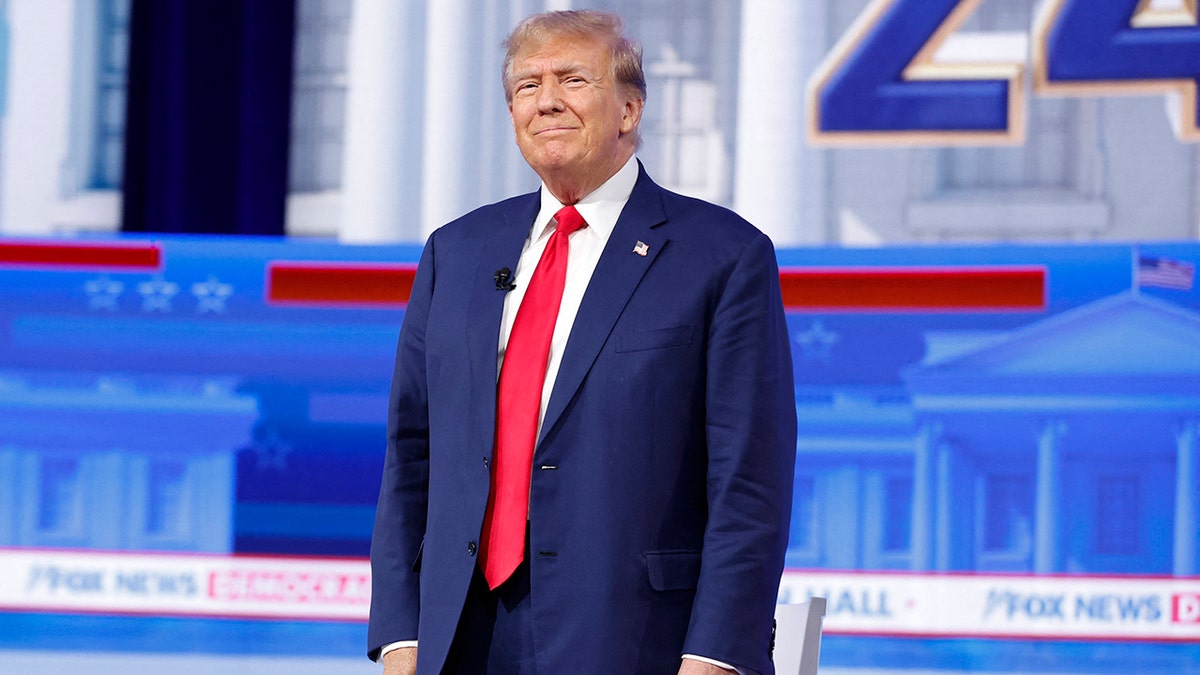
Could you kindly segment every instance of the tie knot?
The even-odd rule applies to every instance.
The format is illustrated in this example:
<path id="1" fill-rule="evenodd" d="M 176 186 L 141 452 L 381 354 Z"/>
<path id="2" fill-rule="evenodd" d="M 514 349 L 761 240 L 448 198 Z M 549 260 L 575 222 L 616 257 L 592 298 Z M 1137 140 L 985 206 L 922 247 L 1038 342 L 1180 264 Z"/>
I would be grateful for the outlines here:
<path id="1" fill-rule="evenodd" d="M 567 236 L 580 229 L 586 227 L 586 223 L 574 206 L 565 206 L 556 213 L 555 218 L 557 225 L 557 231 Z"/>

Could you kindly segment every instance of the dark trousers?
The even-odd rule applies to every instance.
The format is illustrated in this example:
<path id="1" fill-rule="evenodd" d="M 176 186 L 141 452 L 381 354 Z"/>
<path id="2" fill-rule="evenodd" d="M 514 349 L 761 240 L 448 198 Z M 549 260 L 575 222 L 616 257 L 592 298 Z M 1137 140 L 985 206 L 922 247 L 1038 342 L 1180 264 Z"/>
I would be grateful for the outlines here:
<path id="1" fill-rule="evenodd" d="M 532 620 L 530 608 L 530 576 L 527 558 L 508 580 L 494 591 L 489 589 L 480 569 L 476 567 L 442 675 L 535 675 Z"/>

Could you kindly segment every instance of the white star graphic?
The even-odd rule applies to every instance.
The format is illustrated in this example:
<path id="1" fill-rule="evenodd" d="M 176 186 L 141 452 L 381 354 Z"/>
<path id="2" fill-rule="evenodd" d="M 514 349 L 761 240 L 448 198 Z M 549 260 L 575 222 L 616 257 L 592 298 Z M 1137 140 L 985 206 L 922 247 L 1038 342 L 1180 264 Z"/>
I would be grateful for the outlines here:
<path id="1" fill-rule="evenodd" d="M 832 348 L 840 339 L 839 335 L 825 328 L 822 321 L 816 319 L 806 331 L 794 333 L 793 338 L 802 349 L 804 361 L 815 361 L 830 362 Z"/>
<path id="2" fill-rule="evenodd" d="M 88 298 L 89 309 L 115 311 L 118 307 L 117 302 L 125 287 L 124 282 L 116 281 L 106 276 L 102 276 L 88 281 L 84 285 L 84 290 Z"/>
<path id="3" fill-rule="evenodd" d="M 136 289 L 143 298 L 143 310 L 147 312 L 160 311 L 165 312 L 172 312 L 172 298 L 180 292 L 178 284 L 166 281 L 161 277 L 156 277 L 150 280 L 139 283 Z"/>
<path id="4" fill-rule="evenodd" d="M 197 298 L 197 313 L 205 313 L 209 312 L 222 313 L 226 311 L 226 302 L 233 293 L 233 288 L 231 284 L 221 282 L 215 277 L 210 275 L 205 282 L 192 284 L 191 289 L 192 294 Z"/>

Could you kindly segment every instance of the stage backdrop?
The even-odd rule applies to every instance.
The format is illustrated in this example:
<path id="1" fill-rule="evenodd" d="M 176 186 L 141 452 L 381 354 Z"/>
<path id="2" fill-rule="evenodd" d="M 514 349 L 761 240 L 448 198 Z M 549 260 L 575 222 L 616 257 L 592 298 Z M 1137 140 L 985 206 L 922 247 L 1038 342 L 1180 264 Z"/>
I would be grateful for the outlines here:
<path id="1" fill-rule="evenodd" d="M 829 598 L 822 666 L 835 671 L 1200 673 L 1200 494 L 1200 294 L 1195 283 L 1200 227 L 1200 34 L 1194 1 L 1172 0 L 595 0 L 622 13 L 645 48 L 648 94 L 639 158 L 662 186 L 735 208 L 777 242 L 793 343 L 799 428 L 790 543 L 780 601 Z M 210 0 L 0 0 L 0 672 L 34 670 L 5 660 L 15 650 L 40 650 L 47 660 L 97 651 L 361 657 L 369 586 L 365 559 L 383 453 L 387 379 L 419 244 L 433 228 L 476 206 L 537 187 L 516 150 L 500 84 L 501 39 L 524 14 L 585 4 L 578 0 Z M 203 237 L 197 232 L 283 233 L 296 239 Z"/>
<path id="2" fill-rule="evenodd" d="M 799 431 L 788 567 L 779 594 L 784 603 L 819 594 L 829 599 L 824 666 L 1042 672 L 1193 672 L 1200 661 L 1197 452 L 1200 429 L 1200 294 L 1193 283 L 1198 244 L 780 250 L 782 286 L 792 338 Z M 369 588 L 366 557 L 384 450 L 384 416 L 394 346 L 419 248 L 367 247 L 255 238 L 0 239 L 0 647 L 19 648 L 354 654 L 361 650 Z"/>

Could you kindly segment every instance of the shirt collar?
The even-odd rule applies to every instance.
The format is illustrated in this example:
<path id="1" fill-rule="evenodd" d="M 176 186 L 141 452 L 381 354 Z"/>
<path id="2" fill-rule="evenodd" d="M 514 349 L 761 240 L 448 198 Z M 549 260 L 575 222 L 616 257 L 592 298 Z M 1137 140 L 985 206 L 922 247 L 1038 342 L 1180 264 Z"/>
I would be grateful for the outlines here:
<path id="1" fill-rule="evenodd" d="M 583 230 L 606 241 L 614 228 L 616 223 L 636 184 L 639 172 L 636 157 L 631 156 L 624 166 L 597 189 L 587 195 L 575 205 L 588 227 Z M 535 241 L 547 237 L 553 231 L 550 226 L 554 216 L 563 206 L 543 183 L 540 192 L 540 209 L 531 231 L 531 240 Z"/>

